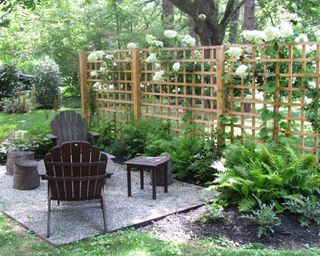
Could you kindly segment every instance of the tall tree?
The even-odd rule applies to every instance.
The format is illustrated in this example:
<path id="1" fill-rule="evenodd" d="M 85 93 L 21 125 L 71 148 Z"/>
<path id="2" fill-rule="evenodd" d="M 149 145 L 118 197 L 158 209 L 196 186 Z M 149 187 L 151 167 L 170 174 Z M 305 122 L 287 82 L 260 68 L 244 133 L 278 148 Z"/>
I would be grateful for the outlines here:
<path id="1" fill-rule="evenodd" d="M 251 30 L 255 29 L 255 0 L 247 0 L 247 1 L 244 5 L 244 11 L 243 26 L 243 30 Z M 244 43 L 248 43 L 248 41 L 244 40 Z"/>
<path id="2" fill-rule="evenodd" d="M 232 15 L 239 10 L 239 8 L 248 0 L 242 0 L 239 4 L 235 6 L 235 0 L 228 0 L 225 7 L 222 17 L 219 17 L 219 1 L 215 0 L 207 1 L 209 0 L 170 0 L 175 6 L 185 13 L 191 16 L 195 23 L 195 31 L 199 36 L 202 45 L 221 45 L 224 39 L 226 30 L 230 23 Z"/>
<path id="3" fill-rule="evenodd" d="M 240 9 L 236 10 L 231 17 L 230 27 L 229 42 L 233 44 L 236 43 L 237 43 L 238 31 L 238 26 L 239 28 L 238 22 L 239 24 Z M 235 0 L 234 5 L 235 8 L 239 3 L 239 0 Z"/>
<path id="4" fill-rule="evenodd" d="M 174 7 L 172 3 L 168 0 L 163 0 L 162 3 L 162 12 L 161 19 L 163 27 L 163 28 L 168 29 L 172 29 L 174 26 Z"/>

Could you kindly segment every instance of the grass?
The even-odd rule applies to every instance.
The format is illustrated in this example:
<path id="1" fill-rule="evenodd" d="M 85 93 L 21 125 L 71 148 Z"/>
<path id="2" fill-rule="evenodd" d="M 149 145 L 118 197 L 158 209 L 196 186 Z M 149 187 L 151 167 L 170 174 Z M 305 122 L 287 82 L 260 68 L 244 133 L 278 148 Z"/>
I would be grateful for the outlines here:
<path id="1" fill-rule="evenodd" d="M 30 130 L 33 126 L 44 125 L 49 125 L 54 116 L 58 113 L 54 110 L 35 110 L 30 112 L 22 114 L 9 114 L 1 112 L 0 113 L 0 142 L 3 140 L 11 133 L 18 130 Z"/>
<path id="2" fill-rule="evenodd" d="M 121 231 L 117 233 L 102 235 L 79 242 L 68 245 L 53 247 L 30 232 L 18 227 L 16 223 L 10 220 L 0 213 L 0 256 L 13 255 L 22 255 L 26 256 L 31 255 L 89 255 L 93 256 L 104 255 L 128 255 L 132 256 L 155 255 L 159 256 L 182 255 L 192 255 L 196 256 L 213 255 L 288 255 L 320 255 L 320 249 L 303 249 L 294 251 L 276 250 L 266 249 L 260 244 L 249 244 L 240 246 L 224 237 L 219 237 L 208 239 L 200 239 L 191 241 L 187 243 L 175 243 L 161 240 L 153 235 L 139 231 L 131 230 Z M 236 250 L 227 248 L 241 248 Z"/>

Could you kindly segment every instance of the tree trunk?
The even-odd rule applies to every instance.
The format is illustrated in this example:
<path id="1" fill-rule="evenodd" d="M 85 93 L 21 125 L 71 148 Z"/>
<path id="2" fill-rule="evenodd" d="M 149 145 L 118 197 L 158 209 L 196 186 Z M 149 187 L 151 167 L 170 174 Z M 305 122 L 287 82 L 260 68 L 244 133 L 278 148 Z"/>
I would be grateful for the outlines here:
<path id="1" fill-rule="evenodd" d="M 243 30 L 251 30 L 255 29 L 255 0 L 247 0 L 245 4 L 244 5 L 244 11 L 243 26 Z M 250 43 L 246 40 L 243 40 L 244 45 Z"/>
<path id="2" fill-rule="evenodd" d="M 235 7 L 235 0 L 228 0 L 222 17 L 219 17 L 219 9 L 216 1 L 200 0 L 170 0 L 170 2 L 182 11 L 192 17 L 195 24 L 195 28 L 194 31 L 199 35 L 200 41 L 203 46 L 217 45 L 221 45 L 223 42 L 226 30 L 230 23 L 231 17 L 247 0 L 243 0 Z"/>
<path id="3" fill-rule="evenodd" d="M 233 44 L 237 43 L 238 33 L 238 29 L 239 17 L 240 11 L 239 9 L 232 14 L 234 15 L 231 15 L 230 29 L 229 40 L 230 43 Z M 239 4 L 239 0 L 235 0 L 234 2 L 234 6 L 237 6 Z"/>
<path id="4" fill-rule="evenodd" d="M 189 26 L 190 36 L 196 39 L 196 43 L 200 42 L 199 41 L 199 37 L 198 34 L 195 33 L 195 25 L 194 21 L 192 17 L 188 15 L 189 21 Z"/>
<path id="5" fill-rule="evenodd" d="M 162 25 L 164 29 L 173 29 L 174 27 L 174 7 L 172 3 L 168 0 L 163 0 L 162 3 L 162 13 L 161 17 Z"/>

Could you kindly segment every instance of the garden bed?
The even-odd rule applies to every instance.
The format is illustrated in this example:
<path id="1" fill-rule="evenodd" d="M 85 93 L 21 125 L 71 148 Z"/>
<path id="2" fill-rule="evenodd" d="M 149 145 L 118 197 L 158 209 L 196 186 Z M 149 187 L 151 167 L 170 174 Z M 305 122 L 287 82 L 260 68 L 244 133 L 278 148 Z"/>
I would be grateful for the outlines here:
<path id="1" fill-rule="evenodd" d="M 225 219 L 209 223 L 202 223 L 197 220 L 206 212 L 206 207 L 204 206 L 187 213 L 183 213 L 169 216 L 146 227 L 141 229 L 149 232 L 151 231 L 161 238 L 168 240 L 185 242 L 197 238 L 211 238 L 225 247 L 232 249 L 238 249 L 248 247 L 248 243 L 256 247 L 265 247 L 275 249 L 294 249 L 314 247 L 320 247 L 320 225 L 316 225 L 315 223 L 311 223 L 309 227 L 301 227 L 297 216 L 288 213 L 284 213 L 279 215 L 282 224 L 275 228 L 274 234 L 269 237 L 265 237 L 257 238 L 257 233 L 258 225 L 249 220 L 242 218 L 242 214 L 237 211 L 237 209 L 230 207 L 225 210 Z"/>

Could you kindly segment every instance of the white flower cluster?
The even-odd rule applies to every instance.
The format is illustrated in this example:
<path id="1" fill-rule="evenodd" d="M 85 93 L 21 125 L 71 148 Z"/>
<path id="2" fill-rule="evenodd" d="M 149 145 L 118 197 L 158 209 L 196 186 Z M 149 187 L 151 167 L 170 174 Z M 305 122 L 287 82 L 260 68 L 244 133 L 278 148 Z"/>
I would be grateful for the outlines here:
<path id="1" fill-rule="evenodd" d="M 181 42 L 182 46 L 187 47 L 194 47 L 196 42 L 195 39 L 196 38 L 194 38 L 189 35 L 185 35 L 181 38 Z"/>
<path id="2" fill-rule="evenodd" d="M 133 42 L 129 42 L 131 43 L 128 43 L 127 48 L 129 49 L 133 49 L 138 48 L 137 44 Z"/>
<path id="3" fill-rule="evenodd" d="M 98 77 L 99 73 L 95 71 L 91 71 L 90 74 L 90 76 L 94 78 L 97 77 Z"/>
<path id="4" fill-rule="evenodd" d="M 104 52 L 102 51 L 95 51 L 93 52 L 92 52 L 88 55 L 87 60 L 89 62 L 95 62 L 99 60 L 103 59 L 104 55 Z"/>
<path id="5" fill-rule="evenodd" d="M 101 82 L 97 82 L 93 84 L 93 88 L 96 89 L 101 89 L 99 90 L 108 89 L 112 90 L 114 89 L 114 85 L 112 84 L 102 84 Z"/>
<path id="6" fill-rule="evenodd" d="M 286 38 L 293 35 L 294 34 L 293 29 L 291 23 L 287 22 L 282 23 L 276 27 L 272 26 L 267 27 L 264 31 L 254 30 L 244 30 L 242 34 L 245 40 L 247 40 L 251 42 L 256 42 L 258 43 L 264 41 L 271 41 L 280 38 Z"/>
<path id="7" fill-rule="evenodd" d="M 173 64 L 172 69 L 176 72 L 178 72 L 179 71 L 181 66 L 180 62 L 177 62 Z"/>
<path id="8" fill-rule="evenodd" d="M 304 34 L 302 34 L 298 36 L 295 40 L 295 42 L 308 42 L 309 40 L 308 36 Z M 305 53 L 308 54 L 311 52 L 316 50 L 316 45 L 305 45 L 305 49 Z M 304 52 L 303 51 L 303 47 L 304 48 L 302 45 L 296 45 L 295 47 L 297 48 L 300 53 Z"/>
<path id="9" fill-rule="evenodd" d="M 237 47 L 231 47 L 226 51 L 230 56 L 230 57 L 234 58 L 239 59 L 242 54 L 242 49 Z"/>
<path id="10" fill-rule="evenodd" d="M 158 62 L 158 59 L 156 54 L 155 53 L 151 53 L 146 60 L 147 63 L 154 63 Z"/>
<path id="11" fill-rule="evenodd" d="M 164 45 L 162 41 L 156 40 L 156 38 L 152 35 L 148 35 L 150 34 L 146 35 L 146 39 L 147 43 L 156 47 L 159 48 L 163 47 Z"/>
<path id="12" fill-rule="evenodd" d="M 318 41 L 319 39 L 320 41 L 320 30 L 318 30 L 314 33 Z"/>
<path id="13" fill-rule="evenodd" d="M 177 32 L 173 30 L 165 30 L 164 32 L 164 36 L 171 39 L 176 37 L 177 36 Z"/>
<path id="14" fill-rule="evenodd" d="M 239 76 L 244 79 L 248 74 L 247 72 L 248 66 L 247 66 L 243 64 L 241 65 L 236 69 L 235 74 Z"/>
<path id="15" fill-rule="evenodd" d="M 165 73 L 165 71 L 163 70 L 159 70 L 161 71 L 156 72 L 154 76 L 153 77 L 153 81 L 159 81 L 157 82 L 162 81 L 163 81 L 163 77 Z"/>

